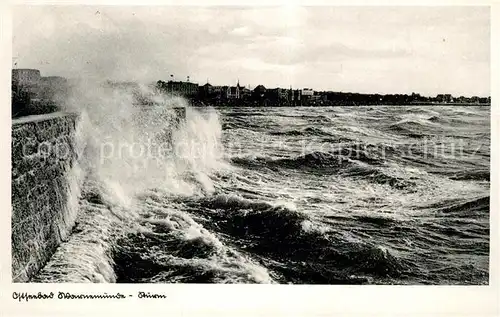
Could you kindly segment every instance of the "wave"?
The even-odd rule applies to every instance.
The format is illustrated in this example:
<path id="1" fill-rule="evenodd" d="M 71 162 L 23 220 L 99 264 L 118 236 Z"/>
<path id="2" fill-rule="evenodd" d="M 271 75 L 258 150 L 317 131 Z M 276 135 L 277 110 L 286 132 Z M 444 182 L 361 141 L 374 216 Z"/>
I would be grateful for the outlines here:
<path id="1" fill-rule="evenodd" d="M 490 170 L 486 167 L 480 167 L 472 166 L 468 169 L 463 169 L 463 165 L 452 165 L 447 161 L 443 164 L 433 164 L 434 168 L 429 169 L 428 172 L 439 175 L 443 175 L 452 180 L 459 181 L 490 181 Z"/>
<path id="2" fill-rule="evenodd" d="M 339 136 L 334 136 L 336 137 L 326 137 L 322 139 L 321 138 L 321 142 L 328 143 L 336 144 L 341 143 L 352 143 L 356 142 L 356 140 L 351 138 Z"/>
<path id="3" fill-rule="evenodd" d="M 449 178 L 453 180 L 469 180 L 486 181 L 490 181 L 490 170 L 488 169 L 468 169 L 470 170 L 466 170 L 455 172 L 449 177 Z"/>
<path id="4" fill-rule="evenodd" d="M 356 185 L 374 184 L 384 186 L 371 197 L 377 206 L 387 201 L 377 195 L 391 191 L 397 198 L 421 189 L 419 180 L 401 171 L 401 164 L 396 158 L 401 156 L 402 148 L 367 144 L 349 138 L 354 132 L 347 132 L 344 138 L 317 127 L 300 127 L 286 131 L 267 131 L 270 120 L 263 123 L 253 121 L 241 110 L 221 125 L 218 115 L 214 113 L 199 113 L 188 107 L 186 121 L 168 136 L 164 135 L 166 114 L 161 109 L 153 109 L 139 120 L 121 114 L 109 124 L 97 113 L 89 117 L 89 135 L 93 141 L 88 152 L 89 170 L 96 185 L 84 191 L 81 201 L 83 210 L 70 240 L 63 244 L 39 277 L 39 281 L 146 283 L 276 283 L 347 284 L 388 283 L 415 273 L 416 263 L 392 240 L 388 242 L 385 232 L 403 232 L 401 222 L 394 218 L 349 212 L 341 214 L 345 219 L 332 221 L 316 212 L 317 206 L 325 203 L 320 193 L 312 191 L 315 201 L 307 206 L 301 201 L 268 187 L 284 178 L 307 182 L 309 174 L 313 177 L 333 174 Z M 248 137 L 248 132 L 255 129 L 277 135 L 318 137 L 339 147 L 284 157 L 277 157 L 275 152 L 258 157 L 232 157 L 229 168 L 222 158 L 224 149 L 220 140 L 224 128 L 242 130 L 230 132 L 232 138 Z M 107 155 L 102 165 L 98 146 L 103 143 L 132 142 L 143 135 L 156 140 L 167 140 L 177 147 L 157 165 L 158 158 L 126 156 L 120 158 Z M 423 208 L 432 213 L 431 221 L 482 220 L 489 209 L 489 196 L 444 202 Z M 425 135 L 439 128 L 439 114 L 424 112 L 428 119 L 404 121 L 383 127 L 397 133 L 408 135 Z M 437 233 L 451 237 L 471 238 L 476 230 L 481 236 L 487 228 L 477 227 L 468 231 L 439 224 Z M 478 168 L 446 175 L 453 180 L 487 180 L 488 170 Z M 315 120 L 325 118 L 305 114 L 301 118 Z M 349 223 L 349 227 L 335 226 L 336 221 Z M 398 246 L 397 253 L 387 246 Z M 356 203 L 357 196 L 346 197 Z"/>
<path id="5" fill-rule="evenodd" d="M 264 166 L 276 168 L 315 169 L 321 170 L 326 168 L 335 169 L 344 169 L 355 164 L 355 162 L 365 163 L 371 165 L 384 165 L 384 153 L 377 153 L 379 147 L 356 143 L 348 143 L 339 148 L 328 152 L 316 151 L 293 157 L 278 158 L 268 157 L 232 157 L 231 162 L 238 165 L 249 167 Z M 335 141 L 344 141 L 338 139 Z M 392 148 L 388 147 L 390 152 Z"/>
<path id="6" fill-rule="evenodd" d="M 374 183 L 382 185 L 387 185 L 395 189 L 402 190 L 407 190 L 414 191 L 417 184 L 415 182 L 405 178 L 392 175 L 387 173 L 382 170 L 374 168 L 367 166 L 360 166 L 358 165 L 346 170 L 343 174 L 351 177 L 358 178 Z"/>
<path id="7" fill-rule="evenodd" d="M 485 213 L 485 212 L 489 212 L 490 204 L 490 198 L 489 196 L 483 197 L 467 200 L 469 201 L 461 202 L 457 203 L 435 209 L 436 212 L 444 214 L 454 214 L 462 216 L 468 216 L 481 215 Z"/>
<path id="8" fill-rule="evenodd" d="M 394 218 L 386 217 L 371 215 L 358 215 L 360 216 L 355 216 L 355 219 L 362 222 L 367 223 L 374 224 L 380 226 L 387 226 L 392 225 L 397 222 Z"/>
<path id="9" fill-rule="evenodd" d="M 425 137 L 425 134 L 421 131 L 422 127 L 423 126 L 418 123 L 397 123 L 389 125 L 389 130 L 397 133 L 398 134 L 405 135 L 412 138 L 421 138 Z"/>
<path id="10" fill-rule="evenodd" d="M 383 165 L 385 162 L 385 154 L 393 152 L 394 150 L 393 146 L 382 144 L 383 145 L 378 145 L 359 143 L 351 143 L 341 146 L 343 147 L 333 151 L 332 150 L 332 154 L 341 155 L 350 159 L 365 163 L 372 165 Z"/>
<path id="11" fill-rule="evenodd" d="M 333 122 L 331 118 L 325 115 L 295 115 L 279 114 L 280 117 L 292 118 L 297 119 L 306 119 L 311 122 L 318 123 L 328 123 Z M 336 117 L 334 113 L 329 116 Z"/>
<path id="12" fill-rule="evenodd" d="M 273 131 L 267 132 L 271 135 L 275 135 L 292 136 L 302 136 L 307 135 L 304 131 L 298 130 L 292 130 L 288 131 Z"/>
<path id="13" fill-rule="evenodd" d="M 481 111 L 476 111 L 479 110 L 488 110 L 489 112 L 489 107 L 485 107 L 481 106 L 473 107 L 467 106 L 469 107 L 453 107 L 449 110 L 455 114 L 466 116 L 482 116 Z M 470 110 L 470 109 L 474 109 L 475 111 Z"/>
<path id="14" fill-rule="evenodd" d="M 334 136 L 334 135 L 321 129 L 322 128 L 312 127 L 307 127 L 307 128 L 300 130 L 277 131 L 272 131 L 268 132 L 269 134 L 274 135 L 295 136 Z"/>
<path id="15" fill-rule="evenodd" d="M 231 242 L 242 250 L 257 255 L 261 262 L 270 270 L 277 281 L 297 283 L 306 283 L 329 284 L 333 283 L 352 284 L 369 283 L 368 279 L 363 277 L 363 273 L 378 276 L 397 276 L 404 271 L 404 264 L 388 251 L 364 242 L 355 242 L 336 238 L 329 229 L 307 214 L 288 204 L 267 202 L 258 200 L 252 200 L 234 195 L 218 195 L 188 202 L 193 212 L 207 218 L 204 223 L 210 231 L 229 237 Z"/>
<path id="16" fill-rule="evenodd" d="M 246 237 L 250 237 L 262 239 L 285 239 L 294 235 L 314 231 L 306 223 L 311 220 L 307 215 L 299 211 L 293 206 L 289 204 L 272 203 L 258 200 L 247 199 L 233 194 L 234 195 L 219 195 L 202 200 L 196 203 L 202 208 L 208 208 L 215 212 L 210 214 L 211 222 L 205 224 L 215 231 L 221 231 L 225 234 L 229 234 L 234 237 L 238 237 L 238 244 L 245 244 L 245 248 L 250 247 L 253 242 L 247 241 Z"/>
<path id="17" fill-rule="evenodd" d="M 277 204 L 272 204 L 268 202 L 262 201 L 256 201 L 243 198 L 239 196 L 233 195 L 220 194 L 206 198 L 203 198 L 197 201 L 207 207 L 214 209 L 223 208 L 226 210 L 232 210 L 251 209 L 255 211 L 267 210 L 273 212 L 284 211 L 282 212 L 296 213 L 293 207 Z"/>
<path id="18" fill-rule="evenodd" d="M 245 112 L 231 111 L 233 112 L 228 112 L 224 114 L 227 117 L 239 117 L 244 116 L 242 117 L 257 116 L 266 116 L 267 114 L 268 113 L 261 112 L 257 112 L 251 111 Z"/>
<path id="19" fill-rule="evenodd" d="M 153 283 L 166 283 L 275 283 L 267 270 L 227 243 L 211 229 L 211 225 L 207 225 L 203 220 L 191 215 L 180 206 L 174 207 L 169 198 L 156 194 L 142 196 L 141 209 L 141 230 L 137 232 L 132 232 L 118 241 L 113 256 L 117 278 L 117 282 Z M 186 202 L 197 200 L 192 197 L 185 197 Z"/>
<path id="20" fill-rule="evenodd" d="M 315 169 L 319 171 L 327 168 L 332 169 L 338 170 L 344 168 L 353 164 L 349 159 L 341 155 L 340 155 L 318 151 L 290 158 L 284 158 L 271 160 L 265 163 L 275 167 L 282 167 L 300 169 Z"/>
<path id="21" fill-rule="evenodd" d="M 419 114 L 428 115 L 437 116 L 440 114 L 437 112 L 432 110 L 428 107 L 421 107 L 423 108 L 417 107 L 407 107 L 405 110 L 406 112 L 414 114 Z"/>
<path id="22" fill-rule="evenodd" d="M 433 122 L 431 121 L 416 119 L 406 119 L 400 121 L 396 123 L 390 124 L 387 128 L 390 132 L 395 132 L 398 134 L 407 136 L 413 138 L 423 138 L 434 133 L 437 131 L 436 127 L 432 126 Z"/>
<path id="23" fill-rule="evenodd" d="M 228 130 L 242 128 L 246 129 L 259 130 L 264 130 L 267 128 L 267 124 L 263 123 L 255 122 L 250 118 L 246 117 L 233 117 L 230 121 L 226 121 L 222 123 L 222 127 L 221 125 L 222 130 Z"/>
<path id="24" fill-rule="evenodd" d="M 266 269 L 252 262 L 240 253 L 225 246 L 219 240 L 220 246 L 208 243 L 200 237 L 179 236 L 165 230 L 155 229 L 155 233 L 135 235 L 130 235 L 119 242 L 114 255 L 115 266 L 118 282 L 137 283 L 274 283 Z"/>
<path id="25" fill-rule="evenodd" d="M 249 157 L 244 157 L 232 158 L 231 163 L 244 167 L 252 169 L 265 167 L 273 170 L 294 169 L 316 174 L 334 173 L 345 176 L 355 178 L 382 185 L 387 185 L 395 189 L 404 190 L 410 190 L 416 186 L 415 182 L 405 178 L 389 174 L 376 166 L 383 166 L 383 160 L 375 158 L 363 151 L 357 151 L 350 149 L 343 150 L 326 153 L 318 151 L 290 158 L 271 158 L 259 157 L 255 158 Z"/>
<path id="26" fill-rule="evenodd" d="M 432 116 L 427 119 L 428 121 L 436 123 L 449 123 L 449 121 L 445 119 L 440 116 L 434 115 L 436 116 Z"/>

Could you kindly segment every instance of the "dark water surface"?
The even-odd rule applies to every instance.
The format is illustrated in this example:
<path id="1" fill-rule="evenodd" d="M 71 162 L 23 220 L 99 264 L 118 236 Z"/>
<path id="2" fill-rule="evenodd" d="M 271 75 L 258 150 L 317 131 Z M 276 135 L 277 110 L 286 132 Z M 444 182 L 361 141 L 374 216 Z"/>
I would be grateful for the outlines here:
<path id="1" fill-rule="evenodd" d="M 62 246 L 38 279 L 44 281 L 83 280 L 116 282 L 249 283 L 364 284 L 487 284 L 489 259 L 490 108 L 485 107 L 434 106 L 380 107 L 205 109 L 192 118 L 188 113 L 186 138 L 195 137 L 203 147 L 198 158 L 181 164 L 177 161 L 163 183 L 154 183 L 133 195 L 134 203 L 119 210 L 90 195 L 84 196 L 80 204 L 87 213 L 78 223 L 73 240 Z M 76 252 L 84 260 L 67 261 Z M 165 186 L 174 179 L 179 180 L 174 186 Z M 149 180 L 157 175 L 144 174 Z M 124 210 L 134 210 L 131 217 Z M 92 226 L 101 228 L 97 234 Z"/>

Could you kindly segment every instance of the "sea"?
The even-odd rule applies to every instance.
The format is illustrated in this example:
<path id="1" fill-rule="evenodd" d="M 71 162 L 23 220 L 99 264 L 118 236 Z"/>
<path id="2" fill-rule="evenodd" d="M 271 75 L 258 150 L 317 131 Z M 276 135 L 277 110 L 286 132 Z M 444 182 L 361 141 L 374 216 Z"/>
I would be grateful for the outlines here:
<path id="1" fill-rule="evenodd" d="M 80 170 L 85 176 L 79 197 L 80 211 L 71 235 L 58 249 L 52 258 L 32 281 L 37 282 L 162 283 L 393 284 L 479 285 L 489 283 L 490 106 L 431 105 L 393 106 L 239 108 L 220 107 L 192 108 L 183 99 L 171 98 L 159 106 L 139 107 L 121 102 L 86 110 L 82 113 L 86 146 L 81 156 Z M 186 106 L 186 119 L 174 124 L 168 108 Z"/>

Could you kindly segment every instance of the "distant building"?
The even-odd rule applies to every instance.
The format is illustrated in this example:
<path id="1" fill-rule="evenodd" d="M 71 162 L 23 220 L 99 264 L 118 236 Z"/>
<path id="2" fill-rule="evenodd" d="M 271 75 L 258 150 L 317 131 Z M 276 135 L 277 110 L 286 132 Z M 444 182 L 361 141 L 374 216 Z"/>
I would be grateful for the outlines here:
<path id="1" fill-rule="evenodd" d="M 450 94 L 438 94 L 436 97 L 436 101 L 442 103 L 448 103 L 452 102 L 452 95 Z"/>
<path id="2" fill-rule="evenodd" d="M 162 82 L 161 87 L 164 91 L 171 94 L 184 96 L 189 97 L 193 97 L 197 95 L 199 90 L 199 88 L 198 84 L 189 82 L 175 81 L 169 81 L 166 83 Z"/>
<path id="3" fill-rule="evenodd" d="M 212 93 L 219 95 L 222 95 L 223 92 L 227 92 L 227 87 L 229 86 L 212 86 Z"/>
<path id="4" fill-rule="evenodd" d="M 293 101 L 295 101 L 300 102 L 301 100 L 301 90 L 297 89 L 292 91 L 293 95 Z"/>
<path id="5" fill-rule="evenodd" d="M 213 87 L 211 84 L 207 83 L 205 85 L 201 86 L 199 86 L 199 96 L 203 98 L 207 98 L 211 96 L 213 93 Z"/>
<path id="6" fill-rule="evenodd" d="M 266 89 L 263 85 L 258 85 L 255 89 L 254 87 L 253 93 L 254 97 L 258 98 L 256 99 L 263 98 L 264 98 L 267 90 Z"/>
<path id="7" fill-rule="evenodd" d="M 287 101 L 288 99 L 288 91 L 287 89 L 277 88 L 278 90 L 277 92 L 280 100 L 283 101 Z"/>
<path id="8" fill-rule="evenodd" d="M 249 89 L 245 87 L 240 87 L 240 98 L 243 99 L 249 99 L 251 97 L 252 91 Z"/>
<path id="9" fill-rule="evenodd" d="M 272 89 L 267 89 L 265 94 L 267 99 L 268 99 L 272 102 L 277 103 L 284 103 L 288 101 L 289 91 L 286 89 L 279 88 L 276 88 Z"/>
<path id="10" fill-rule="evenodd" d="M 301 95 L 303 98 L 304 99 L 310 99 L 314 94 L 314 90 L 311 88 L 303 88 L 301 91 Z"/>
<path id="11" fill-rule="evenodd" d="M 314 94 L 310 97 L 312 101 L 317 101 L 315 102 L 322 100 L 322 96 L 319 94 Z"/>
<path id="12" fill-rule="evenodd" d="M 240 99 L 240 89 L 239 80 L 236 86 L 231 86 L 227 87 L 226 94 L 226 98 L 229 99 Z"/>
<path id="13" fill-rule="evenodd" d="M 277 88 L 272 88 L 270 89 L 266 89 L 265 96 L 265 98 L 271 101 L 272 102 L 278 102 L 279 100 L 279 89 Z"/>

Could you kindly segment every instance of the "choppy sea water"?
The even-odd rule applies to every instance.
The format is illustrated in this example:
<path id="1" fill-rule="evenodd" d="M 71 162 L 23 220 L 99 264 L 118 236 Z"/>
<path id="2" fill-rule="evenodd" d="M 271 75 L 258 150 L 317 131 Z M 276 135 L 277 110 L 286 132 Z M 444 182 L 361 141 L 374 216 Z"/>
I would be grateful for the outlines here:
<path id="1" fill-rule="evenodd" d="M 62 244 L 52 259 L 34 280 L 43 282 L 216 283 L 369 284 L 487 284 L 489 260 L 490 107 L 432 106 L 371 107 L 188 109 L 186 121 L 166 138 L 162 115 L 130 116 L 131 110 L 110 122 L 95 120 L 89 112 L 88 176 L 80 202 L 82 212 L 69 240 Z M 145 144 L 147 140 L 170 140 L 175 147 L 164 157 L 157 154 L 118 155 L 104 146 L 122 141 L 128 144 Z"/>

